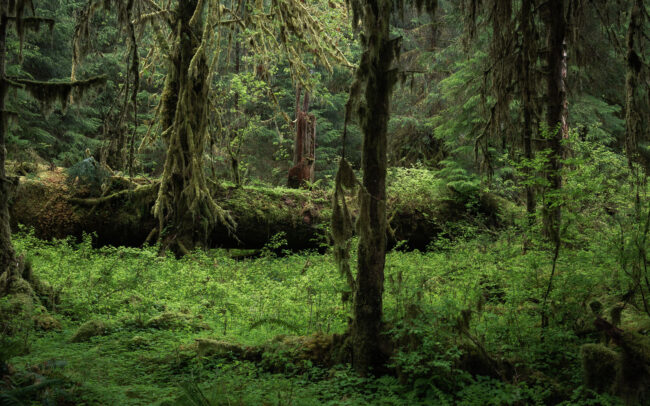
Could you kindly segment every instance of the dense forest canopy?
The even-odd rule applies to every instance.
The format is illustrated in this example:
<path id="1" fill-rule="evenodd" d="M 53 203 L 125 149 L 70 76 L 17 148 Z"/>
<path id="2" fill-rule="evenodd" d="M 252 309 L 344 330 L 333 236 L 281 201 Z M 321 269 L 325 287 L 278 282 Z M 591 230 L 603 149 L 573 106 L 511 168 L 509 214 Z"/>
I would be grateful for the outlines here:
<path id="1" fill-rule="evenodd" d="M 126 0 L 0 0 L 0 404 L 392 404 L 650 404 L 650 189 L 650 4 L 643 0 Z"/>

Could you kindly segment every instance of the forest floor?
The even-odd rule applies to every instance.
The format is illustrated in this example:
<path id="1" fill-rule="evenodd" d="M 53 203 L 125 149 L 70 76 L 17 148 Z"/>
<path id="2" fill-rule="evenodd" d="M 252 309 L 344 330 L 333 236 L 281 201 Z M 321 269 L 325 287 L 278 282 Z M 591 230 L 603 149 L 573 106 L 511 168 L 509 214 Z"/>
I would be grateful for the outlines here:
<path id="1" fill-rule="evenodd" d="M 15 235 L 15 248 L 30 260 L 37 276 L 59 293 L 58 304 L 46 314 L 35 308 L 16 320 L 23 320 L 22 334 L 2 338 L 4 344 L 20 344 L 10 363 L 16 371 L 15 379 L 31 383 L 48 378 L 63 378 L 42 396 L 55 398 L 59 404 L 147 405 L 151 404 L 228 405 L 274 405 L 557 404 L 619 404 L 617 398 L 588 391 L 583 385 L 579 356 L 581 344 L 600 341 L 601 334 L 591 328 L 593 317 L 588 305 L 596 300 L 606 308 L 612 304 L 603 282 L 610 278 L 614 260 L 601 242 L 561 253 L 549 302 L 553 315 L 543 334 L 540 329 L 541 297 L 548 287 L 552 256 L 548 249 L 530 247 L 523 253 L 521 239 L 506 231 L 499 236 L 478 234 L 455 242 L 441 241 L 428 252 L 390 252 L 386 264 L 385 315 L 399 344 L 393 360 L 396 375 L 376 379 L 358 377 L 345 366 L 321 367 L 295 351 L 268 350 L 255 364 L 222 349 L 216 355 L 207 353 L 198 343 L 205 339 L 241 346 L 269 346 L 277 336 L 293 337 L 345 332 L 350 308 L 340 299 L 347 288 L 337 273 L 331 256 L 311 252 L 275 254 L 283 248 L 280 237 L 257 258 L 235 260 L 228 250 L 199 251 L 182 259 L 158 256 L 154 248 L 92 248 L 90 236 L 80 243 L 70 240 L 41 241 L 25 231 Z M 621 314 L 623 328 L 650 331 L 647 319 L 630 307 Z M 512 370 L 506 379 L 476 360 L 477 351 Z M 41 330 L 33 332 L 32 319 Z"/>

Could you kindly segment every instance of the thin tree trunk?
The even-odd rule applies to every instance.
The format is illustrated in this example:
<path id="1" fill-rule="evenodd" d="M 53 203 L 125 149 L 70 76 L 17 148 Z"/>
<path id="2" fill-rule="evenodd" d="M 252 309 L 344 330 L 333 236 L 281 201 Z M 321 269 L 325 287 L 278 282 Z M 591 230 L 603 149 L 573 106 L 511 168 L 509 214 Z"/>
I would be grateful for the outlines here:
<path id="1" fill-rule="evenodd" d="M 391 69 L 395 54 L 395 42 L 389 39 L 389 25 L 392 1 L 384 0 L 368 1 L 365 9 L 364 26 L 365 35 L 364 52 L 359 69 L 366 70 L 368 77 L 365 92 L 367 111 L 359 115 L 363 134 L 362 159 L 363 185 L 365 189 L 360 195 L 360 209 L 357 224 L 359 236 L 358 266 L 351 333 L 353 351 L 353 367 L 360 373 L 364 374 L 370 371 L 380 372 L 388 356 L 381 348 L 383 307 L 384 271 L 386 248 L 386 204 L 387 130 L 390 100 L 396 72 Z"/>
<path id="2" fill-rule="evenodd" d="M 234 184 L 238 187 L 242 186 L 239 164 L 239 155 L 240 147 L 234 152 L 232 143 L 235 139 L 237 135 L 237 128 L 234 128 L 233 123 L 237 122 L 237 118 L 235 116 L 231 116 L 231 124 L 230 128 L 231 132 L 228 148 L 231 159 L 231 170 Z M 237 76 L 241 70 L 241 46 L 238 36 L 240 30 L 236 27 L 234 31 L 235 41 L 235 61 L 234 72 Z M 239 92 L 235 92 L 234 99 L 234 110 L 237 116 L 244 113 L 239 111 L 239 104 L 240 96 Z"/>
<path id="3" fill-rule="evenodd" d="M 566 71 L 566 56 L 565 49 L 566 23 L 564 5 L 564 0 L 550 0 L 547 4 L 548 10 L 546 16 L 546 23 L 548 32 L 547 47 L 547 67 L 548 71 L 547 82 L 547 124 L 552 137 L 547 142 L 551 151 L 547 168 L 547 179 L 550 185 L 550 191 L 555 195 L 561 190 L 562 184 L 561 170 L 562 166 L 563 150 L 562 142 L 567 130 L 567 122 L 566 115 L 567 103 L 565 83 Z M 555 243 L 559 238 L 561 219 L 561 205 L 556 196 L 546 199 L 544 210 L 544 226 L 545 234 Z"/>
<path id="4" fill-rule="evenodd" d="M 524 124 L 523 132 L 524 156 L 530 164 L 534 158 L 532 144 L 533 134 L 533 111 L 534 107 L 532 102 L 533 92 L 531 88 L 534 84 L 531 77 L 532 51 L 534 40 L 532 22 L 533 24 L 531 0 L 522 0 L 522 20 L 521 28 L 523 36 L 522 42 L 523 44 L 521 52 L 522 56 L 521 64 L 522 74 L 522 85 L 521 83 Z M 530 222 L 534 224 L 536 209 L 536 201 L 534 185 L 526 185 L 526 207 Z M 530 181 L 533 174 L 531 168 L 526 168 L 526 175 Z"/>
<path id="5" fill-rule="evenodd" d="M 6 142 L 7 120 L 6 105 L 5 101 L 8 87 L 5 77 L 6 51 L 6 37 L 8 20 L 7 16 L 3 15 L 0 18 L 0 296 L 6 295 L 12 283 L 16 276 L 15 273 L 18 268 L 14 249 L 12 244 L 11 237 L 9 206 L 9 200 L 15 186 L 15 182 L 11 179 L 7 178 L 5 169 L 6 155 Z"/>
<path id="6" fill-rule="evenodd" d="M 0 178 L 3 179 L 6 177 L 5 167 L 6 155 L 6 141 L 7 119 L 5 110 L 6 106 L 5 100 L 7 91 L 8 90 L 5 78 L 6 52 L 6 39 L 8 19 L 6 15 L 1 15 L 0 20 L 0 113 L 1 117 L 0 128 Z"/>

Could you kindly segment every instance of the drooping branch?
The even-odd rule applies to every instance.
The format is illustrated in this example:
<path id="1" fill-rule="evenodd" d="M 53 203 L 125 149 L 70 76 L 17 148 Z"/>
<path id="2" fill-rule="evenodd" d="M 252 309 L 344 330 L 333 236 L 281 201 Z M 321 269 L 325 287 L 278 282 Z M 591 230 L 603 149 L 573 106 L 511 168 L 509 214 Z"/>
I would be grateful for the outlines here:
<path id="1" fill-rule="evenodd" d="M 88 90 L 106 84 L 106 76 L 99 76 L 83 80 L 78 80 L 66 82 L 52 82 L 38 81 L 27 79 L 13 79 L 7 81 L 9 85 L 16 88 L 20 88 L 26 91 L 33 97 L 40 102 L 44 111 L 50 112 L 55 102 L 60 102 L 63 110 L 66 110 L 71 94 L 80 97 Z"/>

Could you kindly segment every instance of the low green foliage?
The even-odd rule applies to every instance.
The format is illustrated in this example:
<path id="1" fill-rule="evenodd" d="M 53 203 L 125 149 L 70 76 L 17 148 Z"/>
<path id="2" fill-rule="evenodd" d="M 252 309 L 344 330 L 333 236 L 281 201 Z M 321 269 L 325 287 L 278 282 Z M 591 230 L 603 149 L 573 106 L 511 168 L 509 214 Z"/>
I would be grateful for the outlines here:
<path id="1" fill-rule="evenodd" d="M 62 296 L 53 312 L 62 325 L 60 331 L 29 332 L 30 354 L 11 353 L 11 363 L 20 369 L 49 360 L 63 361 L 62 375 L 83 388 L 75 395 L 91 404 L 263 404 L 384 404 L 388 405 L 437 404 L 545 404 L 572 398 L 575 405 L 597 397 L 582 387 L 580 345 L 597 340 L 598 335 L 584 335 L 592 313 L 587 304 L 608 297 L 608 282 L 617 261 L 603 246 L 586 244 L 564 251 L 558 261 L 555 288 L 548 299 L 553 313 L 548 328 L 540 331 L 541 299 L 547 285 L 553 257 L 540 241 L 522 255 L 522 239 L 510 230 L 498 236 L 479 234 L 453 242 L 441 240 L 430 252 L 391 252 L 386 259 L 385 316 L 398 345 L 392 362 L 398 378 L 359 378 L 345 368 L 324 369 L 296 359 L 296 353 L 268 349 L 260 364 L 230 358 L 244 349 L 206 353 L 196 342 L 218 342 L 220 347 L 262 345 L 281 334 L 344 333 L 349 310 L 339 299 L 346 283 L 337 275 L 331 256 L 309 253 L 278 255 L 284 245 L 280 234 L 258 259 L 235 260 L 225 251 L 195 252 L 182 259 L 158 256 L 156 248 L 92 248 L 90 235 L 80 242 L 69 240 L 45 242 L 24 231 L 14 238 L 18 251 L 27 253 L 40 277 Z M 102 332 L 79 342 L 71 338 L 79 326 L 91 320 L 102 320 Z M 640 320 L 625 310 L 623 320 Z M 207 403 L 196 403 L 200 392 Z"/>

